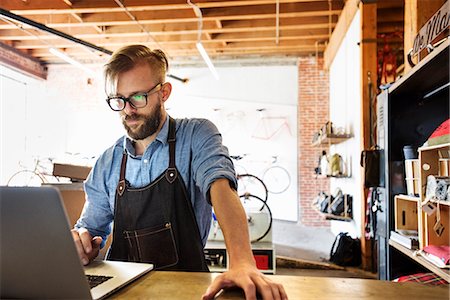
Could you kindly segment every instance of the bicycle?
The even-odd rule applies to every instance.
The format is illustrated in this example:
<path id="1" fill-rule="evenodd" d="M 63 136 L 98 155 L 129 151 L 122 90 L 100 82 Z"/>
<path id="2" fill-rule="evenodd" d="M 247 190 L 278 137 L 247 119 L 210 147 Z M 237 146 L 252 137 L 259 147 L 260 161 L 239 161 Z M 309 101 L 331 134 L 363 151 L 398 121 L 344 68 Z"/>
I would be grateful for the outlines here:
<path id="1" fill-rule="evenodd" d="M 266 202 L 262 199 L 254 195 L 248 194 L 240 196 L 243 206 L 247 216 L 247 221 L 249 230 L 250 242 L 253 243 L 263 240 L 269 233 L 271 229 L 272 225 L 272 214 L 270 209 Z"/>
<path id="2" fill-rule="evenodd" d="M 291 178 L 289 173 L 283 166 L 276 165 L 278 158 L 277 156 L 273 156 L 273 160 L 271 164 L 264 172 L 262 176 L 263 183 L 265 182 L 269 192 L 275 194 L 280 194 L 286 191 L 289 187 L 291 183 Z"/>
<path id="3" fill-rule="evenodd" d="M 287 117 L 282 117 L 264 116 L 263 112 L 267 110 L 265 108 L 257 109 L 260 115 L 260 117 L 252 135 L 253 138 L 261 139 L 265 140 L 269 140 L 279 133 L 285 128 L 291 137 L 291 132 L 288 119 Z"/>
<path id="4" fill-rule="evenodd" d="M 60 182 L 59 178 L 55 176 L 50 172 L 48 171 L 50 167 L 47 165 L 52 164 L 53 158 L 47 158 L 45 162 L 39 158 L 35 158 L 34 166 L 32 169 L 28 169 L 24 166 L 22 162 L 19 162 L 19 166 L 24 169 L 18 171 L 11 175 L 6 184 L 8 186 L 40 186 L 43 184 Z"/>
<path id="5" fill-rule="evenodd" d="M 280 194 L 286 191 L 290 187 L 291 181 L 291 177 L 287 169 L 277 164 L 278 160 L 278 156 L 272 156 L 272 160 L 267 164 L 267 161 L 259 161 L 265 164 L 265 166 L 260 177 L 259 177 L 248 172 L 244 167 L 237 163 L 235 165 L 236 170 L 245 170 L 242 174 L 237 171 L 238 187 L 238 194 L 241 195 L 248 193 L 259 197 L 267 201 L 268 193 L 276 194 Z M 244 154 L 230 157 L 237 162 L 245 158 L 249 154 Z"/>
<path id="6" fill-rule="evenodd" d="M 248 194 L 241 195 L 240 199 L 246 214 L 247 226 L 248 224 L 250 242 L 253 243 L 260 241 L 267 237 L 271 230 L 272 224 L 272 214 L 270 209 L 266 202 L 262 199 L 254 195 Z M 212 218 L 212 222 L 210 232 L 209 239 L 214 240 L 223 240 L 223 234 L 220 227 L 215 214 L 213 211 Z"/>

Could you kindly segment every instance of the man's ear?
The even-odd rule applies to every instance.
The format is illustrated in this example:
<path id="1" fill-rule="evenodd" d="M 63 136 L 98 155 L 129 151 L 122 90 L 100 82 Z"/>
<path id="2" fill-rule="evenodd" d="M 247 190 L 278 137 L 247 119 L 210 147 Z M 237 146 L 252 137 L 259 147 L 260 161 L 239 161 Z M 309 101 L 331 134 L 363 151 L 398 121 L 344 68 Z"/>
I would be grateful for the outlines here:
<path id="1" fill-rule="evenodd" d="M 171 93 L 172 87 L 171 83 L 170 82 L 166 82 L 163 86 L 161 91 L 162 93 L 162 100 L 165 102 L 169 97 Z"/>

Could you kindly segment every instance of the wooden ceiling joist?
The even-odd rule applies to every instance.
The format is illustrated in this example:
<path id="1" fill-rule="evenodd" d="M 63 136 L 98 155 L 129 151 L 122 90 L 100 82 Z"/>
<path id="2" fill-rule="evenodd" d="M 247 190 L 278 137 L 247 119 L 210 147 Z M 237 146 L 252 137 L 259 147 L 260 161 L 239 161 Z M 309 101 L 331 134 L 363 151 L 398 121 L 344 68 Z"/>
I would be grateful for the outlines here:
<path id="1" fill-rule="evenodd" d="M 122 1 L 123 6 L 112 0 L 28 0 L 24 1 L 10 0 L 2 0 L 1 8 L 7 10 L 75 38 L 112 51 L 126 44 L 143 43 L 153 48 L 162 48 L 172 60 L 183 60 L 187 56 L 199 56 L 196 46 L 198 31 L 198 19 L 186 0 L 132 0 Z M 331 44 L 333 48 L 334 43 L 329 43 L 331 34 L 338 36 L 346 28 L 336 29 L 343 16 L 344 4 L 355 4 L 358 0 L 259 0 L 193 0 L 202 11 L 203 19 L 202 40 L 209 54 L 217 60 L 225 53 L 231 52 L 233 57 L 278 56 L 290 56 L 302 53 L 315 54 L 316 48 L 310 49 L 310 43 Z M 86 60 L 96 59 L 79 52 L 79 45 L 68 42 L 55 35 L 40 31 L 26 24 L 16 24 L 0 19 L 0 42 L 14 44 L 17 49 L 26 53 L 31 53 L 49 64 L 59 60 L 49 55 L 46 48 L 53 47 L 63 49 L 75 59 Z M 380 26 L 391 32 L 402 22 L 402 4 L 383 3 L 380 7 L 385 10 L 384 17 L 379 20 Z M 378 0 L 382 2 L 390 2 L 387 0 Z"/>

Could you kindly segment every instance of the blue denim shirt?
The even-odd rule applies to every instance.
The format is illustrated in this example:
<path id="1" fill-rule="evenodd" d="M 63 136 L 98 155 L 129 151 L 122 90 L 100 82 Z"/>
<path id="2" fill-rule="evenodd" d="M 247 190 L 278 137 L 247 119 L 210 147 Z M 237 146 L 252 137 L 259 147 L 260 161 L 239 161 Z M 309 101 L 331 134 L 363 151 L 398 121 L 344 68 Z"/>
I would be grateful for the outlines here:
<path id="1" fill-rule="evenodd" d="M 74 228 L 86 227 L 92 236 L 101 236 L 103 240 L 102 248 L 111 230 L 114 217 L 114 208 L 116 189 L 119 180 L 120 166 L 124 149 L 127 151 L 128 157 L 125 177 L 132 187 L 142 187 L 153 181 L 168 168 L 169 160 L 169 146 L 167 142 L 169 118 L 167 117 L 165 123 L 154 141 L 148 146 L 143 155 L 136 155 L 132 142 L 127 136 L 122 137 L 111 147 L 106 150 L 97 160 L 84 185 L 86 196 L 86 202 L 79 220 Z M 205 119 L 176 119 L 176 166 L 181 175 L 194 210 L 201 238 L 204 246 L 207 239 L 210 227 L 212 213 L 209 196 L 209 190 L 212 183 L 219 178 L 227 178 L 235 189 L 237 185 L 233 165 L 227 149 L 222 143 L 222 137 L 213 123 Z"/>

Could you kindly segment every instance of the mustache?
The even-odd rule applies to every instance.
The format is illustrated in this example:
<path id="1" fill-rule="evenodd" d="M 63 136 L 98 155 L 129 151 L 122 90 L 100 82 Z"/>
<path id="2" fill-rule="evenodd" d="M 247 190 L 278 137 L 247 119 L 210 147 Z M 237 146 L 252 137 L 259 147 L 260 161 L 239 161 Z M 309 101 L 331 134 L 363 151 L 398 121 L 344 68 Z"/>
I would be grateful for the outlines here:
<path id="1" fill-rule="evenodd" d="M 132 114 L 130 115 L 123 115 L 122 118 L 123 121 L 132 120 L 138 120 L 143 119 L 143 116 L 136 114 Z"/>

